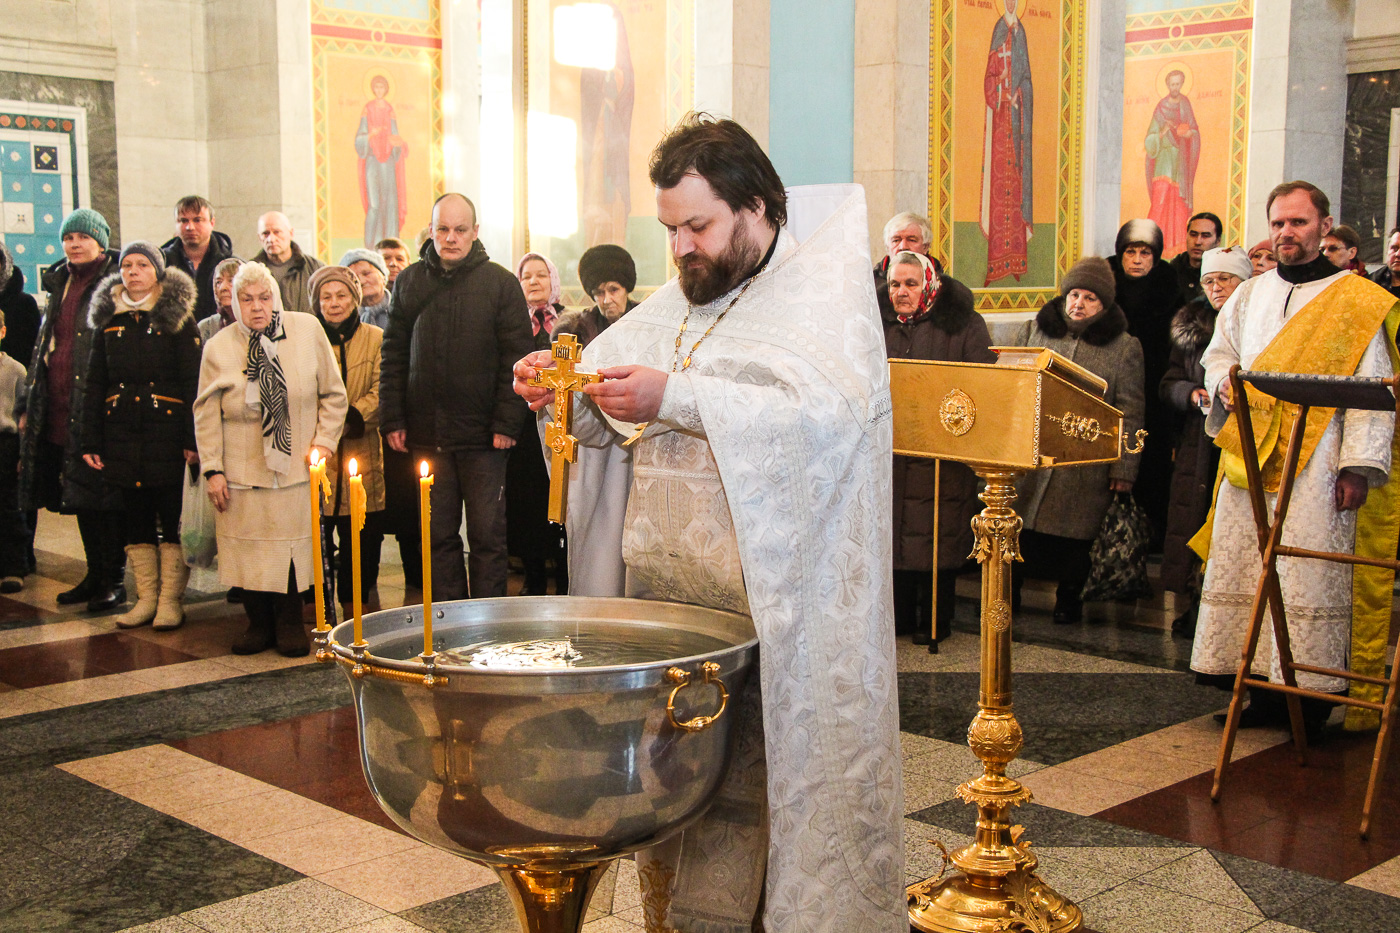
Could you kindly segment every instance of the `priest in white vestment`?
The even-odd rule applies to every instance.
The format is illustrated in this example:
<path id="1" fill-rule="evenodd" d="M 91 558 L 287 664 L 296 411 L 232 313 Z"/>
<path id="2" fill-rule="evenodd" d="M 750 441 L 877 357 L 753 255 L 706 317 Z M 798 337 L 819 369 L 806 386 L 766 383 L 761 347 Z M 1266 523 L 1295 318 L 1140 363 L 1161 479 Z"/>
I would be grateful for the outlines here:
<path id="1" fill-rule="evenodd" d="M 675 600 L 752 614 L 760 640 L 759 678 L 746 693 L 748 726 L 740 718 L 737 759 L 714 807 L 679 838 L 638 856 L 648 930 L 694 933 L 769 933 L 902 933 L 907 929 L 891 583 L 891 408 L 882 332 L 871 282 L 865 202 L 857 185 L 785 190 L 764 153 L 737 123 L 692 116 L 660 142 L 651 162 L 660 220 L 666 226 L 680 275 L 591 342 L 583 363 L 606 377 L 574 411 L 580 458 L 606 459 L 608 470 L 571 483 L 570 503 L 590 502 L 589 533 L 569 527 L 571 563 L 588 553 L 590 570 L 574 563 L 571 591 L 586 595 L 621 595 L 609 581 L 624 576 L 626 596 Z M 621 551 L 610 554 L 623 573 L 603 572 L 593 533 L 610 523 L 623 529 Z M 516 365 L 516 389 L 538 409 L 550 399 L 525 383 L 549 358 L 545 350 Z M 616 501 L 616 471 L 628 468 L 616 451 L 642 424 L 624 502 Z M 598 495 L 616 503 L 606 516 Z"/>
<path id="2" fill-rule="evenodd" d="M 1250 610 L 1261 568 L 1256 529 L 1238 450 L 1228 375 L 1232 365 L 1281 372 L 1390 377 L 1393 351 L 1382 324 L 1394 301 L 1383 290 L 1331 265 L 1320 253 L 1320 242 L 1331 226 L 1325 194 L 1303 181 L 1277 187 L 1269 200 L 1270 226 L 1280 265 L 1241 284 L 1222 309 L 1213 337 L 1202 358 L 1206 388 L 1213 398 L 1205 429 L 1226 449 L 1209 533 L 1209 549 L 1191 665 L 1199 674 L 1234 676 L 1239 666 Z M 1391 465 L 1394 412 L 1312 410 L 1310 429 L 1283 534 L 1283 544 L 1333 552 L 1353 552 L 1358 512 L 1371 490 L 1386 483 Z M 1347 564 L 1281 557 L 1278 566 L 1294 662 L 1345 670 L 1349 665 L 1353 615 L 1353 568 Z M 1276 503 L 1278 476 L 1296 405 L 1259 410 L 1266 401 L 1249 392 L 1255 419 L 1270 516 Z M 1280 693 L 1255 690 L 1241 725 L 1264 725 L 1286 717 Z M 1283 680 L 1268 616 L 1253 665 L 1253 674 L 1277 683 Z M 1304 718 L 1312 738 L 1317 740 L 1333 704 L 1304 698 Z M 1299 672 L 1299 686 L 1324 692 L 1345 692 L 1348 682 L 1339 678 Z"/>

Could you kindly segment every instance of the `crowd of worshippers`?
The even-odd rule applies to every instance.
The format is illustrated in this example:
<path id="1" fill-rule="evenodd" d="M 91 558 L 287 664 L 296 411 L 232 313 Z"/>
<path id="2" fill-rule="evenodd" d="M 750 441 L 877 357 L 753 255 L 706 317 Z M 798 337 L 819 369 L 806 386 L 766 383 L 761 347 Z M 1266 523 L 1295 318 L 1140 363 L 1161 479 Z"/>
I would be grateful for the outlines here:
<path id="1" fill-rule="evenodd" d="M 35 569 L 33 539 L 39 508 L 76 515 L 88 570 L 57 602 L 103 612 L 131 602 L 117 626 L 180 627 L 188 569 L 181 555 L 180 527 L 185 488 L 201 481 L 216 514 L 220 577 L 249 615 L 249 629 L 232 650 L 306 653 L 302 608 L 311 575 L 305 516 L 308 449 L 329 461 L 323 536 L 339 601 L 351 602 L 350 513 L 346 465 L 353 458 L 364 481 L 369 517 L 362 537 L 361 596 L 373 598 L 384 537 L 397 539 L 407 589 L 422 587 L 417 471 L 421 459 L 432 469 L 432 576 L 437 599 L 505 595 L 511 557 L 524 569 L 523 594 L 569 591 L 564 531 L 546 521 L 548 477 L 535 419 L 510 390 L 512 363 L 567 332 L 586 344 L 635 305 L 636 265 L 620 245 L 596 245 L 580 255 L 574 271 L 592 306 L 565 309 L 560 271 L 546 255 L 526 253 L 511 271 L 491 261 L 478 237 L 475 206 L 460 194 L 439 199 L 415 249 L 395 238 L 348 251 L 331 267 L 304 252 L 287 217 L 275 210 L 258 219 L 259 254 L 237 259 L 207 200 L 191 195 L 176 204 L 176 235 L 160 246 L 138 239 L 116 250 L 106 219 L 91 209 L 74 210 L 60 227 L 65 257 L 42 273 L 47 306 L 41 315 L 10 255 L 0 250 L 0 593 L 18 592 Z M 1091 547 L 1115 494 L 1130 494 L 1151 522 L 1151 550 L 1163 554 L 1160 583 L 1190 606 L 1172 624 L 1176 635 L 1193 637 L 1203 564 L 1189 546 L 1212 503 L 1220 451 L 1204 431 L 1210 403 L 1201 362 L 1220 310 L 1241 283 L 1276 266 L 1275 245 L 1222 246 L 1220 218 L 1203 211 L 1188 219 L 1185 251 L 1167 260 L 1160 227 L 1150 219 L 1132 219 L 1118 231 L 1113 257 L 1083 256 L 1061 280 L 1059 294 L 1004 342 L 1052 349 L 1107 381 L 1106 401 L 1123 411 L 1125 431 L 1148 430 L 1145 450 L 1112 463 L 1030 474 L 1019 481 L 1017 510 L 1025 522 L 1013 598 L 1028 576 L 1055 582 L 1054 622 L 1080 622 Z M 894 599 L 897 632 L 934 645 L 950 632 L 956 577 L 966 569 L 979 482 L 966 466 L 917 459 L 895 456 L 893 479 Z M 993 362 L 993 340 L 970 290 L 930 255 L 931 225 L 915 213 L 901 213 L 887 222 L 874 282 L 890 358 Z M 1364 275 L 1355 231 L 1338 225 L 1322 239 L 1322 253 L 1334 266 Z M 1375 281 L 1400 297 L 1400 231 L 1395 230 Z"/>
<path id="2" fill-rule="evenodd" d="M 423 586 L 418 466 L 425 459 L 432 472 L 431 572 L 435 599 L 505 596 L 511 557 L 523 565 L 525 594 L 568 590 L 564 533 L 547 521 L 548 477 L 535 417 L 511 390 L 513 363 L 565 332 L 586 344 L 635 305 L 636 265 L 625 248 L 604 243 L 583 251 L 573 270 L 593 305 L 566 310 L 559 269 L 546 256 L 528 252 L 511 271 L 491 261 L 478 237 L 475 205 L 461 194 L 440 197 L 414 251 L 396 237 L 347 252 L 329 266 L 302 250 L 288 217 L 274 210 L 258 219 L 259 253 L 246 261 L 233 255 L 231 237 L 215 229 L 215 208 L 202 196 L 183 197 L 175 207 L 176 235 L 163 244 L 134 239 L 117 248 L 105 217 L 90 208 L 75 209 L 60 225 L 64 258 L 42 271 L 42 314 L 10 252 L 0 249 L 0 593 L 18 593 L 36 568 L 33 544 L 39 509 L 75 515 L 87 565 L 81 583 L 56 595 L 57 603 L 102 613 L 129 604 L 114 622 L 119 627 L 179 628 L 189 573 L 180 527 L 191 501 L 213 510 L 219 578 L 248 615 L 248 629 L 231 651 L 302 656 L 310 650 L 302 615 L 312 580 L 308 458 L 325 458 L 329 483 L 321 530 L 332 572 L 327 589 L 344 604 L 352 603 L 348 462 L 354 460 L 367 497 L 359 576 L 363 599 L 374 599 L 384 537 L 397 538 L 407 590 Z"/>
<path id="3" fill-rule="evenodd" d="M 1019 541 L 1024 562 L 1014 565 L 1013 610 L 1019 609 L 1022 584 L 1028 576 L 1056 584 L 1053 621 L 1064 625 L 1082 621 L 1084 587 L 1091 570 L 1090 552 L 1115 493 L 1130 494 L 1152 524 L 1149 552 L 1162 555 L 1160 585 L 1189 606 L 1173 621 L 1172 632 L 1182 638 L 1194 637 L 1204 567 L 1188 543 L 1202 527 L 1213 499 L 1220 452 L 1204 429 L 1211 403 L 1201 359 L 1213 335 L 1216 316 L 1241 283 L 1278 265 L 1271 238 L 1247 248 L 1222 243 L 1223 226 L 1217 214 L 1202 211 L 1188 218 L 1184 250 L 1174 257 L 1164 256 L 1164 233 L 1152 219 L 1130 219 L 1117 233 L 1114 256 L 1083 256 L 1061 280 L 1059 293 L 1002 343 L 1050 348 L 1107 381 L 1106 401 L 1124 413 L 1124 431 L 1148 430 L 1145 448 L 1114 463 L 1031 473 L 1019 479 L 1017 509 L 1025 524 Z M 936 498 L 933 461 L 896 455 L 894 471 L 894 595 L 897 632 L 926 645 L 949 635 L 956 576 L 970 569 L 971 519 L 980 509 L 978 480 L 968 467 L 944 460 Z M 931 225 L 916 213 L 900 213 L 884 227 L 885 256 L 874 272 L 890 358 L 993 362 L 992 338 L 967 286 L 948 275 L 930 249 Z M 1336 267 L 1367 275 L 1357 256 L 1360 240 L 1352 227 L 1334 226 L 1322 240 L 1321 254 Z M 1400 227 L 1390 236 L 1386 264 L 1373 278 L 1400 298 Z M 935 501 L 938 505 L 938 567 L 933 570 Z"/>

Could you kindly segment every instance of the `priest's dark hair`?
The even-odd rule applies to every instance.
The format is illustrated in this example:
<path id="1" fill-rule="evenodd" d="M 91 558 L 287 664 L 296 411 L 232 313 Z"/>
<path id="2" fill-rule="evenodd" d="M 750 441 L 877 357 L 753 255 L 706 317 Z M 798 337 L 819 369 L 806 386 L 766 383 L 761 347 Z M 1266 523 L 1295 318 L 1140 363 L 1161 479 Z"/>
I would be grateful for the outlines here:
<path id="1" fill-rule="evenodd" d="M 1266 217 L 1271 211 L 1272 205 L 1277 198 L 1300 190 L 1307 192 L 1312 203 L 1318 213 L 1319 218 L 1325 218 L 1330 216 L 1330 201 L 1321 189 L 1309 182 L 1301 180 L 1295 180 L 1282 183 L 1273 188 L 1268 197 L 1266 204 Z"/>
<path id="2" fill-rule="evenodd" d="M 720 199 L 733 211 L 756 208 L 761 200 L 765 219 L 775 227 L 785 225 L 787 217 L 785 188 L 770 160 L 753 137 L 735 121 L 692 112 L 681 119 L 654 148 L 650 161 L 649 176 L 653 185 L 663 189 L 675 188 L 687 173 L 693 172 L 706 180 Z"/>

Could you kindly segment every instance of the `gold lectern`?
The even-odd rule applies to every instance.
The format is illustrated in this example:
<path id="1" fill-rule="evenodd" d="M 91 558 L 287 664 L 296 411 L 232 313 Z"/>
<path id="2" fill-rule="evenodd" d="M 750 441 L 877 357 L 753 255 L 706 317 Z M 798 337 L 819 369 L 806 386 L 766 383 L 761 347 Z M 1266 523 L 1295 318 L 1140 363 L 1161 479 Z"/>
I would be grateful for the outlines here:
<path id="1" fill-rule="evenodd" d="M 958 796 L 979 809 L 974 841 L 946 858 L 961 871 L 920 882 L 907 888 L 911 928 L 942 933 L 1021 931 L 1064 933 L 1082 929 L 1082 911 L 1034 874 L 1038 863 L 1019 827 L 1011 827 L 1009 808 L 1030 801 L 1031 793 L 1004 772 L 1022 748 L 1023 736 L 1011 705 L 1011 562 L 1019 559 L 1019 533 L 1023 523 L 1013 508 L 1016 476 L 1031 470 L 1116 461 L 1127 440 L 1122 429 L 1122 413 L 1102 400 L 1108 385 L 1100 378 L 1050 350 L 999 346 L 997 364 L 890 360 L 895 453 L 966 462 L 987 484 L 980 496 L 986 507 L 972 522 L 975 542 L 972 556 L 982 565 L 981 626 L 981 678 L 978 713 L 968 730 L 969 747 L 985 767 L 983 775 L 958 787 Z M 1131 453 L 1139 453 L 1145 432 L 1139 431 Z"/>

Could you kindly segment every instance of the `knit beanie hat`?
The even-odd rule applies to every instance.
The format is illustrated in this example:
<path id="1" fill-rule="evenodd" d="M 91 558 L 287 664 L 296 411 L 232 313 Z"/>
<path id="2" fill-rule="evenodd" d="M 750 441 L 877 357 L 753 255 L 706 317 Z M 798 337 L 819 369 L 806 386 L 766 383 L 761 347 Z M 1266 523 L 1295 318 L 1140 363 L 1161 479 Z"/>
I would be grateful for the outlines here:
<path id="1" fill-rule="evenodd" d="M 1252 264 L 1248 256 L 1242 248 L 1236 247 L 1215 248 L 1203 252 L 1200 273 L 1202 277 L 1215 272 L 1224 272 L 1232 274 L 1244 281 L 1252 276 Z"/>
<path id="2" fill-rule="evenodd" d="M 1140 218 L 1128 221 L 1120 229 L 1115 240 L 1115 254 L 1121 257 L 1129 245 L 1135 243 L 1147 245 L 1152 251 L 1155 259 L 1161 260 L 1164 247 L 1163 234 L 1159 226 L 1150 219 Z"/>
<path id="3" fill-rule="evenodd" d="M 1062 280 L 1060 291 L 1062 297 L 1067 296 L 1073 289 L 1081 289 L 1093 292 L 1106 308 L 1114 305 L 1116 297 L 1115 279 L 1111 268 L 1107 261 L 1102 258 L 1094 256 L 1084 256 L 1069 271 Z"/>
<path id="4" fill-rule="evenodd" d="M 127 243 L 121 251 L 119 263 L 130 255 L 136 254 L 144 257 L 154 267 L 157 280 L 163 280 L 165 276 L 166 264 L 162 252 L 153 244 L 148 241 L 138 240 Z"/>
<path id="5" fill-rule="evenodd" d="M 387 281 L 389 273 L 386 264 L 378 251 L 362 248 L 355 248 L 345 252 L 340 259 L 338 264 L 347 268 L 360 261 L 368 262 L 379 270 Z"/>
<path id="6" fill-rule="evenodd" d="M 316 270 L 311 276 L 308 287 L 313 312 L 320 316 L 321 312 L 320 290 L 326 282 L 336 281 L 344 283 L 349 290 L 358 308 L 362 302 L 361 286 L 355 273 L 343 265 L 328 265 Z"/>
<path id="7" fill-rule="evenodd" d="M 580 258 L 578 265 L 578 276 L 585 292 L 591 297 L 597 287 L 607 282 L 617 282 L 629 293 L 635 288 L 637 276 L 633 259 L 623 247 L 612 244 L 603 244 L 589 248 Z"/>
<path id="8" fill-rule="evenodd" d="M 73 232 L 82 233 L 92 238 L 104 249 L 109 248 L 110 228 L 108 223 L 102 215 L 96 211 L 89 208 L 80 208 L 71 212 L 64 220 L 61 226 L 60 233 L 61 237 Z"/>

